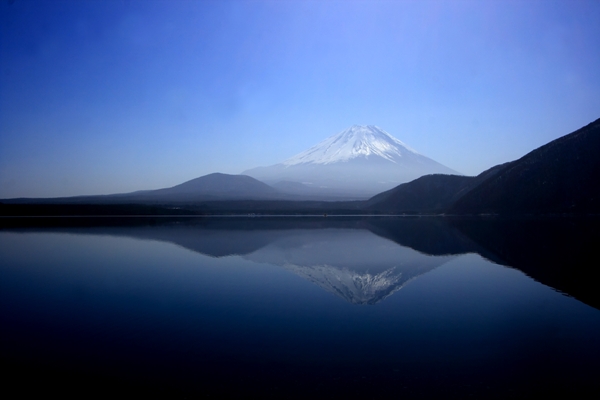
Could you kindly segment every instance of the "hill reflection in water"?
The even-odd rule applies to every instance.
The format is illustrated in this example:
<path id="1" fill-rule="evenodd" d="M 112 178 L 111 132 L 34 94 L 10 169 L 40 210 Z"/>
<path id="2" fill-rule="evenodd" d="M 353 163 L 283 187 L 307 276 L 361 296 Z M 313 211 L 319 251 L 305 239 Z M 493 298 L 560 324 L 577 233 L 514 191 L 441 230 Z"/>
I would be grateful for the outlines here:
<path id="1" fill-rule="evenodd" d="M 47 392 L 80 394 L 71 383 L 76 381 L 105 392 L 188 397 L 235 395 L 254 395 L 258 397 L 312 397 L 495 398 L 525 397 L 543 393 L 561 393 L 580 399 L 585 390 L 597 390 L 600 367 L 600 312 L 593 265 L 599 225 L 594 219 L 543 219 L 337 218 L 257 218 L 3 219 L 0 231 L 0 361 L 11 368 L 6 381 L 26 391 L 35 389 L 18 383 L 34 380 Z M 539 284 L 517 270 L 554 289 Z M 588 306 L 555 290 L 594 306 Z"/>
<path id="2" fill-rule="evenodd" d="M 242 256 L 249 260 L 281 266 L 354 304 L 375 304 L 399 289 L 409 281 L 461 254 L 476 253 L 495 263 L 518 269 L 542 283 L 600 309 L 600 296 L 595 287 L 595 268 L 590 263 L 596 256 L 596 244 L 600 238 L 600 218 L 457 218 L 355 217 L 348 218 L 205 218 L 65 219 L 40 219 L 3 222 L 6 230 L 66 232 L 87 235 L 127 236 L 139 239 L 169 242 L 211 257 Z"/>

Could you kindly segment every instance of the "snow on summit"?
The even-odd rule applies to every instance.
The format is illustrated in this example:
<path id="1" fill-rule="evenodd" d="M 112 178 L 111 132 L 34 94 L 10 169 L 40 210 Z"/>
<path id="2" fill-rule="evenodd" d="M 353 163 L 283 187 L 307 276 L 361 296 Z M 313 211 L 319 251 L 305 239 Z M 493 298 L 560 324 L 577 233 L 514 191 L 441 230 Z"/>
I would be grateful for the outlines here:
<path id="1" fill-rule="evenodd" d="M 355 125 L 322 141 L 316 145 L 301 153 L 286 160 L 281 164 L 288 166 L 311 163 L 314 164 L 327 164 L 347 161 L 359 157 L 368 157 L 372 155 L 378 156 L 392 162 L 396 162 L 396 158 L 404 156 L 407 152 L 414 154 L 419 154 L 399 140 L 377 126 L 371 125 L 362 126 L 360 125 Z"/>
<path id="2" fill-rule="evenodd" d="M 303 194 L 320 199 L 330 199 L 333 195 L 345 199 L 367 198 L 424 175 L 437 173 L 448 174 L 457 174 L 457 172 L 415 151 L 388 133 L 374 125 L 355 125 L 326 139 L 305 151 L 277 164 L 249 169 L 242 173 L 275 187 L 284 193 Z"/>

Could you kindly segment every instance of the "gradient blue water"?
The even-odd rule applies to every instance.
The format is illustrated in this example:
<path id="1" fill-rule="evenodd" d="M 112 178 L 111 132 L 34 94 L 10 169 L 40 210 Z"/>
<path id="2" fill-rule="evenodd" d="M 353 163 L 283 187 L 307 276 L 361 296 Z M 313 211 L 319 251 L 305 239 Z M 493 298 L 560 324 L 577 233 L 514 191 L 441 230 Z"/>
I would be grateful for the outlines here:
<path id="1" fill-rule="evenodd" d="M 267 387 L 292 387 L 307 384 L 334 390 L 338 385 L 407 393 L 416 396 L 429 393 L 527 393 L 547 388 L 571 390 L 579 386 L 596 388 L 600 366 L 600 311 L 539 283 L 519 271 L 492 263 L 475 254 L 458 255 L 409 281 L 402 288 L 373 305 L 354 305 L 284 266 L 252 261 L 252 254 L 211 257 L 168 242 L 109 235 L 19 231 L 0 233 L 0 318 L 3 361 L 86 371 L 128 379 L 145 379 L 194 390 L 198 385 L 258 382 Z"/>

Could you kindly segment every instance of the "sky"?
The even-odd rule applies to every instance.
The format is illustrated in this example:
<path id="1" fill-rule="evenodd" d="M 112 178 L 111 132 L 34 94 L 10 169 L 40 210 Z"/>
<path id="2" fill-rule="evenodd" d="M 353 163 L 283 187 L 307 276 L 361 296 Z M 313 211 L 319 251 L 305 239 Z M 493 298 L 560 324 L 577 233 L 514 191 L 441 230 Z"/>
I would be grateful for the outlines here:
<path id="1" fill-rule="evenodd" d="M 278 163 L 355 124 L 379 126 L 422 154 L 466 175 L 475 175 L 497 164 L 517 159 L 534 149 L 600 118 L 600 1 L 503 0 L 465 1 L 204 1 L 102 0 L 52 1 L 0 0 L 0 198 L 107 194 L 168 187 L 214 172 L 237 174 L 250 168 Z"/>

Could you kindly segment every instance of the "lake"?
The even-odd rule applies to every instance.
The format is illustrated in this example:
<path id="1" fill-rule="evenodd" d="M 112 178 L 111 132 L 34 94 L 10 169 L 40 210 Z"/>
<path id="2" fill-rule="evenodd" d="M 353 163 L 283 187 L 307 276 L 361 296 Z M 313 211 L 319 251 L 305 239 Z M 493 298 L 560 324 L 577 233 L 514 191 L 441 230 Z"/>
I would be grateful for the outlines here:
<path id="1" fill-rule="evenodd" d="M 75 396 L 92 393 L 160 394 L 172 397 L 233 394 L 269 397 L 308 397 L 511 398 L 560 393 L 580 399 L 600 388 L 600 300 L 595 275 L 600 224 L 597 219 L 474 219 L 378 217 L 217 217 L 209 218 L 5 218 L 0 221 L 0 314 L 2 363 L 10 369 L 5 381 L 25 394 L 38 391 Z"/>

